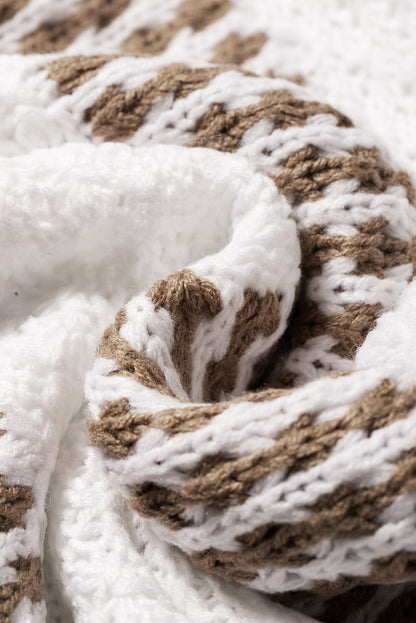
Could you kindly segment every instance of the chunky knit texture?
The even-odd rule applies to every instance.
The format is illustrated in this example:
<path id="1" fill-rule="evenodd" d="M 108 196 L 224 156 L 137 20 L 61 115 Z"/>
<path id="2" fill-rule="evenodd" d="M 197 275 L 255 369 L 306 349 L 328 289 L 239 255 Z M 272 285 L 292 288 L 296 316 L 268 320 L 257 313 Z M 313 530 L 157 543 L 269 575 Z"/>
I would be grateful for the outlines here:
<path id="1" fill-rule="evenodd" d="M 304 18 L 306 34 L 314 30 L 313 13 L 264 0 L 254 7 L 241 0 L 104 1 L 100 0 L 16 0 L 0 2 L 1 149 L 2 301 L 4 312 L 1 355 L 4 373 L 0 409 L 0 621 L 257 621 L 306 622 L 300 611 L 323 622 L 370 623 L 413 620 L 416 503 L 415 474 L 416 369 L 413 364 L 416 318 L 414 274 L 416 225 L 415 192 L 409 174 L 393 164 L 383 144 L 319 97 L 332 93 L 311 63 L 319 44 L 294 26 Z M 300 60 L 278 17 L 313 51 Z M 359 10 L 334 3 L 328 14 L 352 24 Z M 86 385 L 87 409 L 81 409 L 84 374 L 90 367 Z M 404 138 L 402 160 L 415 154 Z M 45 550 L 45 505 L 49 521 Z M 60 448 L 69 419 L 77 412 Z M 86 420 L 92 448 L 87 448 Z"/>

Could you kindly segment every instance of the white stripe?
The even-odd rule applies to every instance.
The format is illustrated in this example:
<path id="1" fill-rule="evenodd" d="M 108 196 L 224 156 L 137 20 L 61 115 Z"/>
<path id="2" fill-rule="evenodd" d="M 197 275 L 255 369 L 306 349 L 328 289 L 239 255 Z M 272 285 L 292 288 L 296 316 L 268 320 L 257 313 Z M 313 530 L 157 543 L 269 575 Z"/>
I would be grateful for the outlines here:
<path id="1" fill-rule="evenodd" d="M 407 198 L 405 189 L 400 186 L 391 187 L 381 194 L 374 194 L 362 192 L 357 192 L 358 182 L 354 180 L 342 180 L 329 184 L 324 191 L 324 197 L 315 201 L 305 202 L 294 209 L 294 218 L 302 230 L 316 225 L 338 227 L 350 226 L 357 232 L 357 227 L 373 218 L 381 216 L 389 222 L 388 233 L 394 238 L 410 241 L 416 234 L 416 211 Z M 343 231 L 339 228 L 338 232 L 342 235 Z M 333 235 L 337 231 L 333 229 Z"/>
<path id="2" fill-rule="evenodd" d="M 270 134 L 257 139 L 253 144 L 242 146 L 237 153 L 249 159 L 260 171 L 277 174 L 282 168 L 282 163 L 291 155 L 309 145 L 313 145 L 319 148 L 323 156 L 349 156 L 351 150 L 355 147 L 360 146 L 369 148 L 374 146 L 374 140 L 359 129 L 338 127 L 336 117 L 330 114 L 324 115 L 314 115 L 309 118 L 304 126 L 291 127 L 284 130 L 276 129 Z M 265 149 L 266 155 L 262 154 Z"/>
<path id="3" fill-rule="evenodd" d="M 384 309 L 391 309 L 396 303 L 403 291 L 408 285 L 413 273 L 413 264 L 409 263 L 386 269 L 384 278 L 379 278 L 373 275 L 359 275 L 353 274 L 356 263 L 353 259 L 344 257 L 331 260 L 322 265 L 322 274 L 318 277 L 312 277 L 307 284 L 307 298 L 319 304 L 319 308 L 322 313 L 329 316 L 343 313 L 346 305 L 357 303 L 372 305 L 381 303 Z"/>

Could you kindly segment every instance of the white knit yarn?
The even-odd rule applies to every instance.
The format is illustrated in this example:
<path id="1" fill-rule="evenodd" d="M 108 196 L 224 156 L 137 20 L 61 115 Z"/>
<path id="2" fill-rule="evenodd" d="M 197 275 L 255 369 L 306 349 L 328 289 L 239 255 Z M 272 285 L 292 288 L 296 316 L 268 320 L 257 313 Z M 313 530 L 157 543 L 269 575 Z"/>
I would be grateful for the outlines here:
<path id="1" fill-rule="evenodd" d="M 193 150 L 191 155 L 171 156 L 175 166 L 194 167 L 199 205 L 197 223 L 192 218 L 191 179 L 169 215 L 161 210 L 152 224 L 144 212 L 137 213 L 137 194 L 143 187 L 151 193 L 151 181 L 163 176 L 161 157 L 119 146 L 60 146 L 69 141 L 86 142 L 87 136 L 78 121 L 86 103 L 80 87 L 76 95 L 54 102 L 54 85 L 32 75 L 31 67 L 45 65 L 45 57 L 0 57 L 1 156 L 28 154 L 1 161 L 0 265 L 1 301 L 1 409 L 21 414 L 20 420 L 14 419 L 13 442 L 27 458 L 27 463 L 15 462 L 5 436 L 0 438 L 1 473 L 21 467 L 22 484 L 32 457 L 34 469 L 42 470 L 40 498 L 45 496 L 50 472 L 55 469 L 47 505 L 46 595 L 51 604 L 48 621 L 81 621 L 118 621 L 236 621 L 281 623 L 307 620 L 267 601 L 250 590 L 213 579 L 191 568 L 184 556 L 162 542 L 143 521 L 134 516 L 110 490 L 95 455 L 88 449 L 79 418 L 72 421 L 55 467 L 57 446 L 70 418 L 80 410 L 84 373 L 91 364 L 96 341 L 123 301 L 159 277 L 221 247 L 223 240 L 216 240 L 210 209 L 218 204 L 217 223 L 227 221 L 222 192 L 209 189 L 209 201 L 204 202 L 208 189 L 198 171 L 199 158 Z M 327 0 L 297 3 L 238 0 L 238 7 L 215 26 L 194 38 L 182 33 L 166 53 L 182 54 L 188 62 L 191 50 L 209 48 L 229 29 L 221 25 L 232 19 L 237 28 L 267 31 L 272 37 L 258 57 L 244 65 L 253 70 L 271 68 L 282 75 L 303 74 L 318 99 L 333 103 L 378 137 L 402 166 L 416 173 L 414 63 L 415 4 L 409 0 L 397 4 L 388 0 L 344 3 Z M 382 318 L 379 331 L 369 336 L 357 359 L 362 366 L 391 361 L 393 369 L 412 361 L 415 338 L 409 331 L 414 311 L 414 291 L 410 288 L 403 294 L 399 313 Z M 396 299 L 407 278 L 406 267 L 391 270 L 389 291 L 379 291 L 377 278 L 345 276 L 343 293 L 335 293 L 327 305 L 331 314 L 357 284 L 376 302 Z M 0 31 L 0 50 L 9 52 L 14 42 L 42 21 L 42 4 L 50 17 L 51 2 L 33 1 Z M 127 11 L 101 34 L 102 52 L 110 52 L 109 32 L 116 50 L 135 13 L 143 9 L 152 25 L 160 18 L 161 3 L 149 1 Z M 350 223 L 365 222 L 367 209 L 377 214 L 377 201 L 386 210 L 386 197 L 355 194 Z M 310 221 L 305 204 L 299 217 L 305 225 L 325 221 L 327 212 L 344 209 L 331 196 L 332 187 L 325 198 L 314 203 L 314 214 Z M 400 235 L 414 227 L 414 213 L 408 212 L 409 222 L 394 222 L 406 199 L 392 195 L 387 217 Z M 45 609 L 23 600 L 14 615 L 15 621 L 44 621 Z M 159 246 L 155 232 L 162 219 L 166 223 L 165 256 L 143 265 L 144 248 L 150 254 Z M 114 61 L 101 71 L 96 93 L 101 93 L 107 71 L 110 85 L 124 63 Z M 222 156 L 215 175 L 223 172 L 224 182 L 236 173 L 232 157 Z M 28 533 L 41 551 L 44 526 L 37 525 L 38 508 Z M 167 141 L 177 142 L 179 136 L 154 123 L 155 143 L 163 132 Z M 155 167 L 150 181 L 125 172 L 150 166 Z M 25 549 L 25 536 L 17 529 L 7 547 Z M 412 367 L 402 366 L 398 385 L 414 382 Z M 242 146 L 239 154 L 250 158 L 250 149 L 261 151 L 254 130 L 249 147 Z M 141 146 L 148 137 L 148 127 L 139 130 L 130 144 Z M 304 128 L 304 136 L 320 138 L 316 120 Z M 304 375 L 310 379 L 314 372 L 304 351 L 301 355 Z M 190 227 L 174 240 L 176 216 Z M 56 11 L 69 12 L 76 2 L 56 2 Z M 74 42 L 73 51 L 87 51 L 89 42 Z M 116 222 L 109 209 L 116 203 L 122 207 Z M 177 6 L 177 0 L 162 5 L 166 14 Z M 181 101 L 175 103 L 175 119 L 181 119 Z M 215 98 L 211 82 L 202 96 Z M 324 279 L 331 279 L 331 265 L 326 265 Z M 406 498 L 397 503 L 413 505 L 413 500 Z M 161 196 L 153 194 L 152 210 Z M 8 429 L 7 415 L 0 427 Z M 187 141 L 185 126 L 180 142 Z M 279 141 L 276 131 L 268 140 Z M 352 197 L 346 182 L 345 194 Z"/>

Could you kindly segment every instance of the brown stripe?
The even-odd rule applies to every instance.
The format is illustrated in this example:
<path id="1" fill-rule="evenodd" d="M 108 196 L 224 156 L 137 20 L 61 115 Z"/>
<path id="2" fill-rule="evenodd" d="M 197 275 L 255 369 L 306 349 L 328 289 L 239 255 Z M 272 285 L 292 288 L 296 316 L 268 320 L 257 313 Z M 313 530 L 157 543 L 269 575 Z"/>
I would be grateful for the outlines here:
<path id="1" fill-rule="evenodd" d="M 204 383 L 204 401 L 219 401 L 224 392 L 229 394 L 233 391 L 236 382 L 238 365 L 240 358 L 255 341 L 259 336 L 270 336 L 277 330 L 280 324 L 280 309 L 277 294 L 268 291 L 265 296 L 261 298 L 255 291 L 247 290 L 244 294 L 244 301 L 242 307 L 236 312 L 235 321 L 228 348 L 222 360 L 217 362 L 212 361 L 207 365 Z"/>
<path id="2" fill-rule="evenodd" d="M 63 94 L 69 94 L 96 75 L 101 68 L 108 62 L 118 57 L 115 55 L 105 55 L 87 56 L 79 55 L 59 58 L 47 65 L 48 73 L 48 78 L 57 82 L 59 86 L 59 91 Z"/>
<path id="3" fill-rule="evenodd" d="M 16 568 L 18 576 L 16 581 L 4 584 L 0 586 L 0 620 L 4 623 L 12 623 L 12 615 L 21 600 L 25 597 L 34 602 L 41 601 L 40 583 L 41 579 L 41 563 L 40 558 L 34 558 L 30 555 L 27 559 L 19 556 L 17 560 L 9 564 Z"/>
<path id="4" fill-rule="evenodd" d="M 102 137 L 105 141 L 121 141 L 133 135 L 140 127 L 151 108 L 169 94 L 175 99 L 185 98 L 193 92 L 206 87 L 211 79 L 228 68 L 225 67 L 209 67 L 192 69 L 183 64 L 172 64 L 161 69 L 156 78 L 150 80 L 140 86 L 123 92 L 121 87 L 115 85 L 107 87 L 92 107 L 85 111 L 85 121 L 91 122 L 91 130 L 94 135 Z"/>
<path id="5" fill-rule="evenodd" d="M 185 432 L 191 432 L 200 428 L 209 422 L 211 418 L 225 410 L 229 405 L 225 403 L 214 405 L 195 406 L 167 409 L 160 412 L 139 414 L 131 412 L 129 402 L 123 398 L 117 401 L 106 403 L 101 411 L 99 420 L 88 420 L 88 427 L 93 445 L 102 446 L 111 455 L 117 458 L 125 458 L 129 454 L 134 443 L 146 432 L 151 428 L 156 428 L 169 431 L 172 435 Z"/>
<path id="6" fill-rule="evenodd" d="M 141 434 L 141 431 L 137 425 L 133 428 L 134 423 L 129 419 L 130 409 L 129 401 L 124 397 L 116 401 L 105 402 L 101 408 L 99 421 L 91 418 L 87 418 L 87 425 L 90 441 L 93 446 L 101 447 L 110 455 L 116 458 L 124 458 L 129 454 L 131 447 Z"/>
<path id="7" fill-rule="evenodd" d="M 146 294 L 152 301 L 156 309 L 163 308 L 169 311 L 174 323 L 174 342 L 172 352 L 172 359 L 181 379 L 185 391 L 189 394 L 191 387 L 191 372 L 192 366 L 191 349 L 198 321 L 201 317 L 214 318 L 222 309 L 222 301 L 220 292 L 214 284 L 208 280 L 197 276 L 194 272 L 187 268 L 171 275 L 167 279 L 156 282 Z"/>
<path id="8" fill-rule="evenodd" d="M 210 105 L 207 112 L 199 119 L 194 129 L 195 135 L 188 145 L 192 147 L 203 147 L 232 152 L 237 150 L 246 131 L 263 119 L 269 119 L 273 124 L 273 129 L 286 129 L 290 127 L 303 127 L 311 116 L 319 114 L 333 114 L 338 121 L 338 125 L 342 127 L 351 127 L 352 123 L 349 119 L 328 105 L 313 101 L 297 99 L 287 89 L 278 91 L 271 91 L 262 96 L 260 102 L 240 108 L 230 110 L 222 103 L 215 103 Z M 289 170 L 291 162 L 287 161 Z"/>
<path id="9" fill-rule="evenodd" d="M 53 52 L 64 50 L 75 38 L 85 30 L 89 28 L 94 28 L 98 30 L 106 27 L 124 11 L 130 3 L 130 0 L 85 0 L 78 5 L 75 12 L 60 21 L 43 23 L 31 33 L 22 38 L 20 42 L 20 53 L 27 54 Z"/>
<path id="10" fill-rule="evenodd" d="M 319 309 L 316 301 L 303 300 L 303 304 L 297 305 L 291 326 L 291 332 L 297 345 L 302 345 L 312 338 L 327 334 L 335 339 L 337 343 L 331 350 L 344 358 L 353 359 L 357 349 L 361 346 L 370 330 L 375 326 L 377 318 L 381 313 L 384 307 L 379 303 L 371 305 L 363 303 L 355 303 L 346 305 L 341 313 L 328 316 L 324 315 Z M 319 361 L 316 366 L 319 367 Z"/>
<path id="11" fill-rule="evenodd" d="M 7 485 L 3 484 L 3 477 L 0 475 L 0 532 L 6 532 L 14 528 L 24 526 L 23 517 L 24 515 L 34 502 L 31 488 L 27 486 L 17 485 Z"/>
<path id="12" fill-rule="evenodd" d="M 183 28 L 188 27 L 195 32 L 202 30 L 222 17 L 231 9 L 232 3 L 228 0 L 185 0 L 178 8 L 176 15 L 169 21 L 154 28 L 141 28 L 132 33 L 123 43 L 120 50 L 125 54 L 139 54 L 156 55 L 162 53 L 167 47 L 172 40 Z"/>
<path id="13" fill-rule="evenodd" d="M 28 4 L 29 0 L 0 0 L 0 24 L 10 20 L 14 17 L 14 15 L 24 8 Z"/>
<path id="14" fill-rule="evenodd" d="M 193 553 L 191 557 L 195 564 L 212 573 L 222 575 L 228 575 L 228 570 L 240 569 L 250 571 L 272 566 L 285 567 L 299 567 L 311 560 L 312 556 L 305 553 L 307 549 L 325 539 L 339 539 L 358 538 L 374 534 L 381 527 L 378 519 L 379 513 L 392 504 L 399 495 L 416 491 L 416 449 L 413 448 L 403 454 L 389 480 L 383 484 L 372 487 L 356 488 L 353 484 L 345 482 L 340 485 L 330 494 L 321 496 L 311 508 L 312 513 L 309 519 L 290 524 L 270 524 L 261 526 L 237 538 L 245 546 L 240 552 L 229 552 L 213 549 Z M 381 572 L 386 577 L 391 566 L 380 563 L 379 567 L 375 567 L 367 580 L 369 582 L 377 581 Z M 398 574 L 396 569 L 394 576 L 396 580 L 409 578 Z M 353 585 L 363 582 L 360 578 Z"/>
<path id="15" fill-rule="evenodd" d="M 126 311 L 123 309 L 117 313 L 115 323 L 109 328 L 105 332 L 97 349 L 97 356 L 113 360 L 117 363 L 118 369 L 110 374 L 125 376 L 132 378 L 143 385 L 149 388 L 154 389 L 164 394 L 173 395 L 166 382 L 164 374 L 160 367 L 144 353 L 136 351 L 119 333 L 120 328 L 126 320 Z"/>
<path id="16" fill-rule="evenodd" d="M 145 483 L 132 487 L 132 494 L 129 499 L 129 503 L 134 510 L 144 517 L 155 519 L 170 529 L 175 530 L 191 525 L 191 522 L 182 518 L 181 514 L 185 511 L 185 507 L 178 498 L 176 492 L 160 487 L 153 483 Z"/>
<path id="17" fill-rule="evenodd" d="M 271 473 L 284 468 L 288 468 L 288 474 L 307 469 L 326 460 L 337 443 L 349 431 L 362 428 L 370 436 L 374 431 L 408 415 L 410 409 L 416 406 L 416 388 L 397 395 L 394 382 L 386 380 L 353 405 L 344 416 L 330 421 L 314 424 L 315 416 L 311 414 L 304 414 L 292 425 L 281 434 L 273 445 L 237 459 L 223 457 L 212 460 L 208 470 L 201 470 L 201 465 L 196 468 L 196 476 L 188 480 L 181 488 L 179 492 L 187 505 L 213 505 L 218 508 L 243 503 L 249 496 L 250 490 L 255 483 Z M 206 466 L 206 456 L 201 463 Z"/>
<path id="18" fill-rule="evenodd" d="M 384 217 L 380 216 L 371 219 L 367 222 L 358 226 L 359 233 L 351 236 L 333 235 L 325 233 L 325 228 L 320 226 L 314 226 L 301 233 L 304 272 L 307 277 L 313 277 L 321 274 L 322 265 L 327 262 L 340 257 L 347 257 L 356 261 L 356 268 L 354 272 L 358 275 L 370 274 L 382 279 L 386 276 L 385 271 L 386 269 L 416 261 L 415 240 L 410 242 L 391 238 L 385 230 L 391 225 Z"/>
<path id="19" fill-rule="evenodd" d="M 412 580 L 416 580 L 416 552 L 400 551 L 390 556 L 380 557 L 373 563 L 369 581 L 381 582 L 385 583 L 392 582 L 397 582 L 398 579 L 406 581 Z M 414 480 L 414 467 L 413 469 L 412 477 Z"/>
<path id="20" fill-rule="evenodd" d="M 214 54 L 210 62 L 217 64 L 228 64 L 241 65 L 247 60 L 257 55 L 260 51 L 268 39 L 267 35 L 263 32 L 256 32 L 245 37 L 233 32 L 228 35 L 224 40 L 217 44 Z"/>
<path id="21" fill-rule="evenodd" d="M 322 197 L 324 189 L 333 182 L 346 179 L 357 179 L 360 184 L 360 190 L 375 193 L 382 193 L 392 186 L 401 185 L 406 189 L 409 201 L 415 203 L 416 196 L 412 183 L 408 174 L 402 171 L 396 171 L 381 164 L 378 150 L 359 147 L 354 148 L 349 156 L 341 156 L 325 157 L 321 155 L 318 148 L 312 145 L 307 145 L 289 156 L 283 165 L 283 169 L 279 174 L 272 176 L 279 190 L 289 198 L 292 204 L 296 205 L 308 201 L 313 201 Z"/>
<path id="22" fill-rule="evenodd" d="M 158 428 L 166 431 L 171 435 L 192 432 L 201 428 L 205 425 L 215 416 L 223 412 L 230 406 L 244 401 L 253 402 L 261 402 L 273 400 L 283 395 L 289 394 L 292 390 L 268 390 L 257 393 L 245 394 L 232 402 L 225 402 L 167 409 L 158 412 L 142 413 L 132 413 L 128 400 L 124 398 L 104 404 L 100 413 L 99 420 L 88 419 L 88 428 L 91 440 L 94 445 L 103 447 L 107 453 L 116 458 L 124 458 L 128 456 L 134 443 L 150 428 Z"/>

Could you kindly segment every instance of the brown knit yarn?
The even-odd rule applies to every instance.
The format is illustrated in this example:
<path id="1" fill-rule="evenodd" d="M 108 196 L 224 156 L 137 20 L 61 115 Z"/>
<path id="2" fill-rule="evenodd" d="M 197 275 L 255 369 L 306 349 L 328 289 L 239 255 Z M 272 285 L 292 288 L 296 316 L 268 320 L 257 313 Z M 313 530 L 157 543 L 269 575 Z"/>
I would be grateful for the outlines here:
<path id="1" fill-rule="evenodd" d="M 92 107 L 85 111 L 85 121 L 90 122 L 92 133 L 108 141 L 121 141 L 131 136 L 138 130 L 146 115 L 156 103 L 163 99 L 167 94 L 172 93 L 175 99 L 187 97 L 194 91 L 205 87 L 211 79 L 225 69 L 218 67 L 212 67 L 192 69 L 180 64 L 173 64 L 162 69 L 156 78 L 150 80 L 139 87 L 124 92 L 116 85 L 107 87 Z"/>
<path id="2" fill-rule="evenodd" d="M 134 486 L 129 501 L 131 507 L 145 517 L 156 519 L 162 524 L 168 528 L 175 530 L 191 525 L 192 522 L 186 520 L 181 516 L 185 509 L 180 497 L 176 492 L 152 483 L 144 483 L 139 485 Z"/>
<path id="3" fill-rule="evenodd" d="M 154 28 L 141 28 L 133 32 L 123 43 L 120 50 L 125 54 L 141 54 L 156 55 L 162 53 L 180 30 L 187 27 L 196 32 L 202 30 L 224 16 L 230 10 L 232 3 L 228 0 L 184 0 L 178 8 L 175 15 L 171 20 L 160 25 Z"/>
<path id="4" fill-rule="evenodd" d="M 104 65 L 118 56 L 114 55 L 101 55 L 91 56 L 79 55 L 77 56 L 63 57 L 55 60 L 48 64 L 48 78 L 57 82 L 61 93 L 64 94 L 69 94 L 95 76 Z"/>
<path id="5" fill-rule="evenodd" d="M 7 583 L 0 586 L 0 619 L 1 623 L 12 623 L 13 619 L 11 618 L 16 608 L 22 599 L 26 597 L 35 602 L 39 602 L 41 599 L 40 585 L 41 577 L 41 563 L 40 558 L 30 556 L 26 558 L 20 556 L 15 560 L 9 564 L 17 570 L 17 581 Z"/>
<path id="6" fill-rule="evenodd" d="M 83 31 L 88 28 L 93 27 L 101 29 L 107 26 L 126 9 L 131 0 L 113 0 L 109 3 L 108 0 L 83 0 L 74 12 L 60 21 L 43 23 L 31 33 L 23 37 L 20 43 L 20 52 L 23 54 L 29 54 L 50 52 L 54 52 L 62 50 L 66 47 Z"/>
<path id="7" fill-rule="evenodd" d="M 163 373 L 159 366 L 144 354 L 133 349 L 125 339 L 120 336 L 119 330 L 126 320 L 125 310 L 121 309 L 117 314 L 115 323 L 105 332 L 97 349 L 97 356 L 114 360 L 117 365 L 117 369 L 116 374 L 132 378 L 149 388 L 156 389 L 160 392 L 172 395 L 171 391 L 168 387 Z"/>
<path id="8" fill-rule="evenodd" d="M 203 147 L 232 152 L 236 151 L 245 132 L 251 128 L 262 119 L 269 119 L 273 124 L 274 129 L 285 129 L 296 126 L 301 127 L 306 124 L 309 118 L 318 114 L 333 114 L 337 119 L 340 127 L 351 127 L 352 123 L 346 116 L 339 113 L 329 105 L 311 101 L 302 100 L 293 96 L 288 90 L 271 91 L 262 96 L 258 104 L 252 104 L 239 108 L 229 110 L 221 103 L 211 104 L 206 113 L 200 117 L 194 129 L 195 135 L 188 145 L 192 147 Z"/>
<path id="9" fill-rule="evenodd" d="M 189 393 L 191 389 L 191 349 L 198 320 L 202 317 L 212 318 L 222 310 L 222 301 L 220 292 L 209 280 L 200 278 L 192 271 L 187 268 L 170 276 L 165 280 L 157 281 L 146 294 L 155 306 L 156 310 L 162 307 L 171 313 L 174 324 L 174 343 L 172 353 L 172 359 L 181 379 L 184 389 Z"/>
<path id="10" fill-rule="evenodd" d="M 379 153 L 376 148 L 369 149 L 361 147 L 354 148 L 349 156 L 321 157 L 317 146 L 307 145 L 288 157 L 284 165 L 282 172 L 273 177 L 277 187 L 297 205 L 305 201 L 317 200 L 323 196 L 323 190 L 330 184 L 337 181 L 347 179 L 357 179 L 360 183 L 360 190 L 375 193 L 383 193 L 389 186 L 402 185 L 406 188 L 410 202 L 415 203 L 415 192 L 409 176 L 403 172 L 394 170 L 381 164 Z"/>
<path id="11" fill-rule="evenodd" d="M 385 269 L 413 262 L 416 256 L 415 246 L 416 242 L 412 240 L 410 244 L 406 241 L 392 239 L 386 231 L 389 225 L 388 221 L 380 216 L 373 218 L 357 227 L 359 233 L 351 236 L 340 236 L 327 234 L 322 226 L 314 226 L 301 232 L 304 267 L 304 275 L 309 278 L 321 274 L 322 266 L 327 262 L 340 257 L 348 257 L 355 261 L 355 274 L 359 275 L 372 274 L 382 279 L 386 276 Z"/>
<path id="12" fill-rule="evenodd" d="M 244 296 L 244 303 L 236 314 L 235 321 L 228 349 L 221 361 L 213 361 L 208 364 L 206 371 L 204 383 L 204 400 L 209 401 L 218 401 L 223 393 L 228 394 L 232 392 L 235 386 L 238 364 L 242 356 L 253 342 L 260 336 L 270 336 L 278 329 L 280 322 L 279 302 L 276 294 L 269 292 L 263 297 L 252 291 L 245 291 Z"/>
<path id="13" fill-rule="evenodd" d="M 12 623 L 11 616 L 16 607 L 25 596 L 34 601 L 40 601 L 41 597 L 40 590 L 41 569 L 40 559 L 31 557 L 25 558 L 20 556 L 9 564 L 17 570 L 17 580 L 0 586 L 0 621 L 6 623 Z M 6 533 L 17 528 L 25 527 L 24 515 L 33 505 L 34 501 L 31 487 L 15 484 L 5 484 L 5 478 L 0 475 L 0 533 Z M 6 431 L 0 431 L 1 436 Z"/>
<path id="14" fill-rule="evenodd" d="M 29 0 L 0 0 L 0 24 L 9 20 L 13 18 L 15 14 L 21 10 L 28 4 Z"/>
<path id="15" fill-rule="evenodd" d="M 214 54 L 210 62 L 217 64 L 226 64 L 241 65 L 250 58 L 257 55 L 267 41 L 268 37 L 264 32 L 257 32 L 244 37 L 233 31 L 223 40 L 217 44 Z"/>
<path id="16" fill-rule="evenodd" d="M 9 485 L 4 485 L 4 478 L 0 475 L 0 532 L 7 532 L 17 527 L 21 527 L 24 525 L 23 516 L 26 512 L 33 504 L 33 499 L 31 487 L 13 484 Z"/>
<path id="17" fill-rule="evenodd" d="M 106 403 L 101 410 L 98 420 L 88 419 L 88 426 L 91 442 L 95 445 L 103 447 L 111 455 L 117 458 L 124 458 L 129 455 L 133 445 L 150 427 L 163 430 L 171 436 L 200 429 L 214 417 L 223 412 L 232 404 L 240 402 L 262 402 L 273 400 L 277 397 L 290 394 L 292 390 L 280 389 L 268 389 L 263 391 L 243 394 L 240 399 L 235 399 L 232 403 L 225 401 L 213 404 L 205 404 L 194 406 L 166 409 L 153 413 L 134 413 L 127 399 L 123 398 L 119 400 Z"/>

